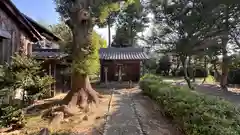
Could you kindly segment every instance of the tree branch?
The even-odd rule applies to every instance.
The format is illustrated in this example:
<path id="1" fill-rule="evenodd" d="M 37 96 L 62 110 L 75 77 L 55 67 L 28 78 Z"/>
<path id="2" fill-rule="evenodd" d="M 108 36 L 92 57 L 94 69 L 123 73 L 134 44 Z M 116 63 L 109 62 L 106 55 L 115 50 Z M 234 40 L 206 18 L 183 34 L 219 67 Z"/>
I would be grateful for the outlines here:
<path id="1" fill-rule="evenodd" d="M 213 43 L 217 43 L 212 41 L 214 41 L 215 40 L 216 42 L 216 37 L 217 35 L 222 36 L 218 33 L 224 32 L 223 28 L 222 30 L 217 31 L 209 33 L 205 36 L 204 35 L 204 39 L 202 40 L 198 40 L 195 44 L 194 42 L 194 46 L 193 51 L 195 51 L 206 48 L 217 45 Z M 205 42 L 205 44 L 201 44 L 203 43 Z M 215 37 L 215 38 L 211 38 L 214 37 Z"/>

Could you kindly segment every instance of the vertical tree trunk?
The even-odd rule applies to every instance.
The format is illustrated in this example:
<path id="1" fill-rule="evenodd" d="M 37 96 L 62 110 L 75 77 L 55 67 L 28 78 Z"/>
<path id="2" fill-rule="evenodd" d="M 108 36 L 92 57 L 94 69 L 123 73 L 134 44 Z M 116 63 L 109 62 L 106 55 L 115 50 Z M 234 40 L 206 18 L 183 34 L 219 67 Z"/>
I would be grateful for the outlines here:
<path id="1" fill-rule="evenodd" d="M 190 80 L 191 78 L 194 83 L 195 81 L 195 70 L 194 63 L 191 63 L 192 59 L 193 58 L 189 56 L 187 69 L 189 70 L 187 70 L 190 78 Z"/>
<path id="2" fill-rule="evenodd" d="M 108 47 L 111 47 L 111 28 L 110 15 L 107 22 L 108 22 Z"/>
<path id="3" fill-rule="evenodd" d="M 89 68 L 91 68 L 91 64 L 89 64 L 90 60 L 89 58 L 91 58 L 95 51 L 96 51 L 92 45 L 92 41 L 93 23 L 86 3 L 80 3 L 83 1 L 75 0 L 73 11 L 67 23 L 68 25 L 71 29 L 73 34 L 72 59 L 73 63 L 72 64 L 72 88 L 71 90 L 66 96 L 63 100 L 63 104 L 65 104 L 69 106 L 70 107 L 76 107 L 78 104 L 81 108 L 85 109 L 87 108 L 89 103 L 92 102 L 99 103 L 98 94 L 95 90 L 92 89 L 90 81 L 88 75 L 90 71 Z M 83 4 L 81 5 L 79 7 L 79 4 Z"/>
<path id="4" fill-rule="evenodd" d="M 178 56 L 176 61 L 177 63 L 175 64 L 177 64 L 176 68 L 173 68 L 172 71 L 172 75 L 175 76 L 177 75 L 177 72 L 180 66 L 181 62 L 178 61 L 180 61 L 179 58 Z"/>
<path id="5" fill-rule="evenodd" d="M 184 78 L 186 81 L 188 85 L 188 86 L 190 89 L 194 89 L 194 88 L 191 83 L 190 78 L 188 76 L 188 69 L 187 71 L 188 65 L 188 61 L 189 59 L 185 56 L 181 56 L 181 59 L 180 57 L 184 70 Z"/>
<path id="6" fill-rule="evenodd" d="M 217 61 L 215 60 L 212 62 L 214 71 L 214 76 L 217 81 L 219 81 L 219 79 L 221 76 L 221 75 L 218 70 L 217 67 Z"/>
<path id="7" fill-rule="evenodd" d="M 209 73 L 209 71 L 207 65 L 207 56 L 204 56 L 204 67 L 207 72 L 206 74 L 208 75 L 205 75 L 204 80 L 203 78 L 202 84 L 204 84 Z"/>
<path id="8" fill-rule="evenodd" d="M 223 90 L 227 90 L 227 80 L 229 68 L 229 58 L 227 54 L 226 46 L 228 41 L 227 39 L 222 39 L 222 45 L 223 43 L 222 48 L 222 73 L 221 78 L 220 85 Z"/>
<path id="9" fill-rule="evenodd" d="M 81 108 L 86 108 L 89 102 L 93 101 L 97 103 L 98 103 L 98 97 L 97 92 L 96 92 L 92 89 L 91 84 L 87 75 L 82 75 L 76 72 L 72 74 L 72 89 L 66 96 L 63 101 L 63 103 L 71 107 L 75 107 L 76 105 L 80 105 Z"/>
<path id="10" fill-rule="evenodd" d="M 228 68 L 229 60 L 229 59 L 227 55 L 227 49 L 226 49 L 228 41 L 229 41 L 228 35 L 230 34 L 228 33 L 230 29 L 229 28 L 229 7 L 230 6 L 226 5 L 224 13 L 225 17 L 225 28 L 227 32 L 227 33 L 224 34 L 221 39 L 222 41 L 222 57 L 223 55 L 222 60 L 222 73 L 221 80 L 220 84 L 222 89 L 225 90 L 227 90 L 227 81 L 229 66 Z"/>

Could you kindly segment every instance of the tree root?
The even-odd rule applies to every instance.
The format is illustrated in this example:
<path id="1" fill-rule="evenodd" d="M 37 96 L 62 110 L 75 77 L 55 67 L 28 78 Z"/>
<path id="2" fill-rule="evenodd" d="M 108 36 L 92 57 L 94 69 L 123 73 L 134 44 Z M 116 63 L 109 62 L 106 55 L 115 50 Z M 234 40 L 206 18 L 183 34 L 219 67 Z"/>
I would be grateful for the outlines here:
<path id="1" fill-rule="evenodd" d="M 81 111 L 85 113 L 88 113 L 90 110 L 92 104 L 94 104 L 98 105 L 100 101 L 99 102 L 99 97 L 102 98 L 104 97 L 99 94 L 99 93 L 92 89 L 80 89 L 82 90 L 78 90 L 78 92 L 74 93 L 68 93 L 68 95 L 61 101 L 63 101 L 60 105 L 56 106 L 53 107 L 47 110 L 43 113 L 42 118 L 46 118 L 50 120 L 50 125 L 52 126 L 56 126 L 60 124 L 64 119 L 75 115 L 77 112 Z M 84 120 L 87 120 L 87 117 L 85 117 Z M 80 111 L 79 109 L 80 107 Z"/>
<path id="2" fill-rule="evenodd" d="M 50 135 L 50 132 L 48 128 L 44 128 L 40 130 L 39 135 Z"/>
<path id="3" fill-rule="evenodd" d="M 59 124 L 63 121 L 64 117 L 64 113 L 62 112 L 56 112 L 52 114 L 55 116 L 51 119 L 50 124 L 50 125 L 55 127 L 61 125 Z"/>

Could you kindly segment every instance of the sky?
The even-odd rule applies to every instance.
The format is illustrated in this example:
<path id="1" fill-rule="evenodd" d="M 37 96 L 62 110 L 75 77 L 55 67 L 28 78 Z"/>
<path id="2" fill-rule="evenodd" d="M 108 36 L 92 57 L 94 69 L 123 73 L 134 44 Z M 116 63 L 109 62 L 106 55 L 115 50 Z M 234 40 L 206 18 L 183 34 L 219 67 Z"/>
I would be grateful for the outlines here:
<path id="1" fill-rule="evenodd" d="M 58 14 L 55 10 L 55 5 L 53 1 L 54 0 L 12 0 L 12 1 L 20 11 L 33 19 L 38 22 L 45 23 L 43 24 L 49 25 L 58 23 L 59 19 L 59 15 Z M 95 28 L 95 29 L 102 37 L 108 41 L 108 32 L 107 28 L 103 28 L 99 29 L 100 28 Z M 111 39 L 114 34 L 115 34 L 115 31 L 112 27 L 111 29 Z"/>

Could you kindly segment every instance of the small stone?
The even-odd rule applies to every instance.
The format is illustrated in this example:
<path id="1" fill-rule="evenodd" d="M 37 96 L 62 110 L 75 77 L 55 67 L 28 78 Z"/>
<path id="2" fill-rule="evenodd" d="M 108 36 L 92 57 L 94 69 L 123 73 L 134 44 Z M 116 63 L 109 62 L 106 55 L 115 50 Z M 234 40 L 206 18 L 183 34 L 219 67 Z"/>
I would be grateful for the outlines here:
<path id="1" fill-rule="evenodd" d="M 41 128 L 39 135 L 50 135 L 50 133 L 49 129 L 45 128 L 43 128 L 42 130 Z"/>
<path id="2" fill-rule="evenodd" d="M 83 118 L 84 121 L 88 121 L 88 116 L 86 114 Z"/>
<path id="3" fill-rule="evenodd" d="M 64 123 L 65 122 L 67 123 L 71 121 L 68 119 L 64 119 Z"/>
<path id="4" fill-rule="evenodd" d="M 97 120 L 101 118 L 100 116 L 97 116 L 96 119 Z"/>

